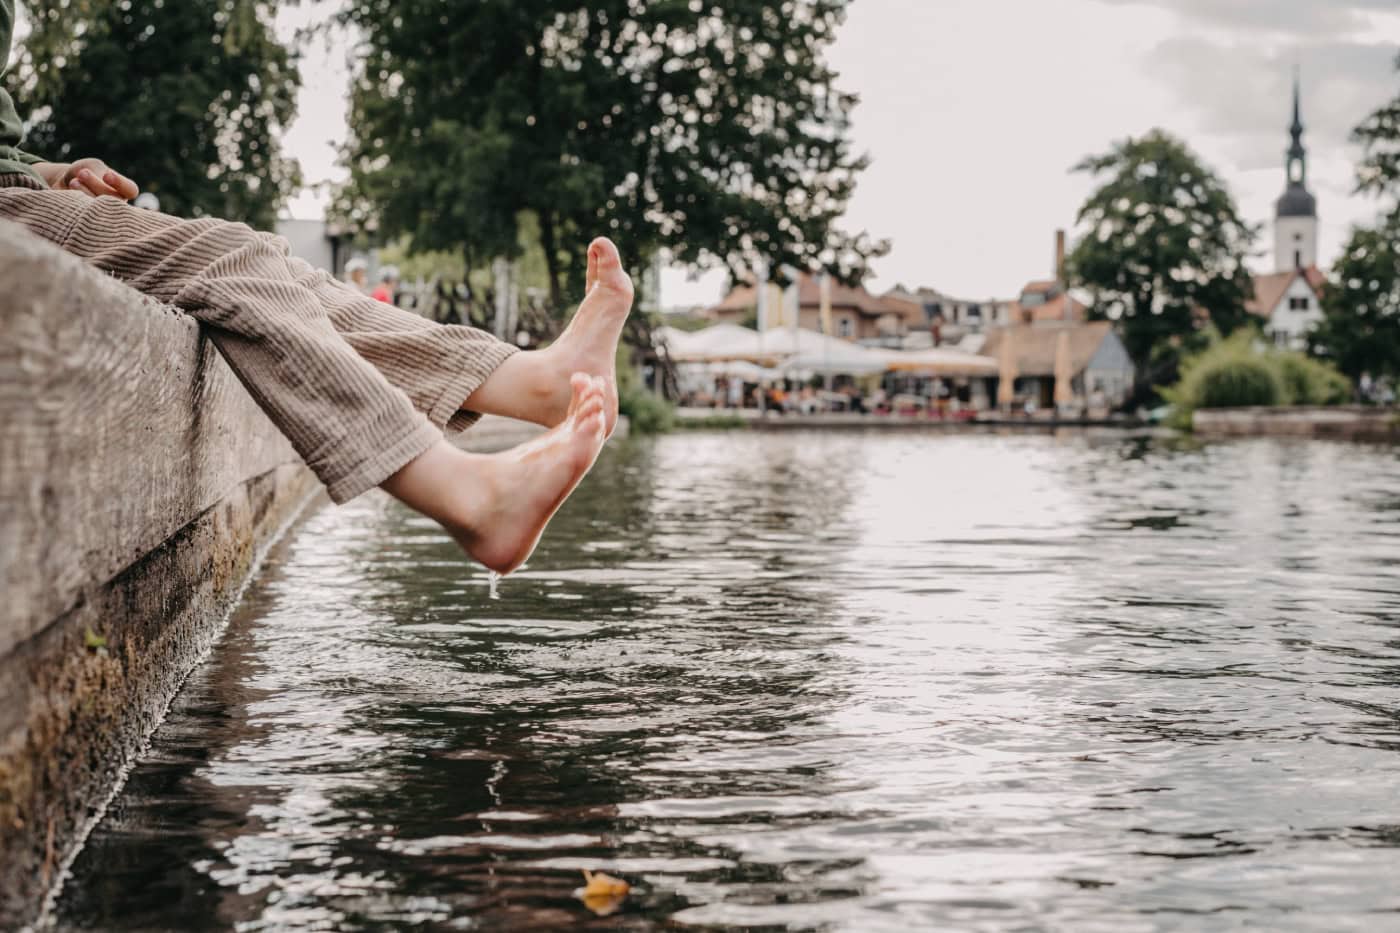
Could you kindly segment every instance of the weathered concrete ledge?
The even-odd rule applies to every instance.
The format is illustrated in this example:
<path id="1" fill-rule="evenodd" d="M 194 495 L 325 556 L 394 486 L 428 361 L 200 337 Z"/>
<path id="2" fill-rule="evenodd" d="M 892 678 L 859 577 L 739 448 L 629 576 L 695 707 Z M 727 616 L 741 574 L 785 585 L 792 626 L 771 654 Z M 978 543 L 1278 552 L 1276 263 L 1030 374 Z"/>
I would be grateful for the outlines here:
<path id="1" fill-rule="evenodd" d="M 0 590 L 5 596 L 0 612 L 0 929 L 31 920 L 65 862 L 188 673 L 211 646 L 263 547 L 318 487 L 191 320 L 141 296 L 9 224 L 0 224 Z"/>
<path id="2" fill-rule="evenodd" d="M 1393 409 L 1355 406 L 1319 407 L 1256 407 L 1198 410 L 1193 415 L 1193 432 L 1202 437 L 1243 437 L 1256 436 L 1297 437 L 1380 442 L 1400 442 L 1400 413 Z"/>

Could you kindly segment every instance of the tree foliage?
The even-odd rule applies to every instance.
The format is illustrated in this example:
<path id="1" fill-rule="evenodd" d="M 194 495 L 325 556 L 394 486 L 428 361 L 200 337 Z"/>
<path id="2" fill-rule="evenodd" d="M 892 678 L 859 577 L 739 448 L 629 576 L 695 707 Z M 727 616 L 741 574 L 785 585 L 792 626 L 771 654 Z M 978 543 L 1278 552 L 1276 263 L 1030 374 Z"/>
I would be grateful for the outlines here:
<path id="1" fill-rule="evenodd" d="M 1245 304 L 1252 293 L 1252 281 L 1244 263 L 1256 231 L 1241 218 L 1229 190 L 1184 144 L 1159 129 L 1140 138 L 1124 140 L 1105 154 L 1087 157 L 1074 170 L 1105 178 L 1077 214 L 1084 233 L 1066 262 L 1072 282 L 1093 292 L 1093 315 L 1115 321 L 1138 368 L 1140 389 L 1173 381 L 1182 353 L 1198 343 L 1202 309 L 1217 329 L 1228 334 L 1246 320 Z"/>
<path id="2" fill-rule="evenodd" d="M 1357 169 L 1358 191 L 1391 198 L 1400 202 L 1400 93 L 1367 117 L 1352 133 L 1352 140 L 1363 147 L 1363 157 Z M 1396 69 L 1400 72 L 1400 57 L 1396 58 Z"/>
<path id="3" fill-rule="evenodd" d="M 1330 359 L 1349 376 L 1357 380 L 1363 374 L 1400 380 L 1400 94 L 1367 117 L 1353 132 L 1353 139 L 1364 147 L 1357 171 L 1358 191 L 1384 198 L 1389 212 L 1373 225 L 1354 228 L 1321 296 L 1324 319 L 1311 336 L 1313 352 Z M 1400 57 L 1395 64 L 1400 72 Z"/>
<path id="4" fill-rule="evenodd" d="M 25 0 L 30 30 L 16 62 L 17 100 L 30 111 L 29 150 L 57 162 L 98 155 L 160 198 L 163 211 L 180 215 L 214 215 L 270 227 L 281 203 L 300 184 L 298 166 L 280 153 L 278 138 L 294 116 L 299 77 L 294 56 L 274 35 L 271 26 L 278 0 Z"/>
<path id="5" fill-rule="evenodd" d="M 461 250 L 473 265 L 516 252 L 522 215 L 537 223 L 553 303 L 581 288 L 587 242 L 597 234 L 612 235 L 634 269 L 664 248 L 679 262 L 744 269 L 758 258 L 804 268 L 823 266 L 851 277 L 880 246 L 836 228 L 864 161 L 851 152 L 847 123 L 855 98 L 840 91 L 823 56 L 849 0 L 735 0 L 703 7 L 688 0 L 489 0 L 447 6 L 439 0 L 349 0 L 341 19 L 361 38 L 352 97 L 352 137 L 344 154 L 352 175 L 341 208 L 355 223 L 377 222 L 386 235 L 411 234 L 415 248 Z"/>
<path id="6" fill-rule="evenodd" d="M 1373 377 L 1387 376 L 1400 380 L 1400 212 L 1393 212 L 1374 227 L 1359 227 L 1353 230 L 1322 294 L 1324 318 L 1312 336 L 1313 350 L 1335 362 L 1342 371 L 1355 380 L 1367 372 Z"/>

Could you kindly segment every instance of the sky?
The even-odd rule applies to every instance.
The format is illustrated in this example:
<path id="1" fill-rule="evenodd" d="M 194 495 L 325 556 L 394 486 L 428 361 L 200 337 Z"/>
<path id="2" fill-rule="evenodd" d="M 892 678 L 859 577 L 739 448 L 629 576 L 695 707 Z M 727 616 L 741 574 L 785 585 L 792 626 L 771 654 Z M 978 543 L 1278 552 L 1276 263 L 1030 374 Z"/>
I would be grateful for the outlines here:
<path id="1" fill-rule="evenodd" d="M 1351 225 L 1374 217 L 1376 204 L 1353 193 L 1357 149 L 1348 142 L 1350 129 L 1400 90 L 1394 63 L 1400 48 L 1400 0 L 855 0 L 828 58 L 841 76 L 837 86 L 860 96 L 853 127 L 854 146 L 873 160 L 848 208 L 845 227 L 892 240 L 892 251 L 875 263 L 868 288 L 929 286 L 961 298 L 1012 297 L 1026 281 L 1053 275 L 1053 239 L 1056 228 L 1074 229 L 1075 213 L 1093 186 L 1092 178 L 1069 171 L 1086 154 L 1106 151 L 1113 142 L 1160 127 L 1184 139 L 1231 188 L 1246 220 L 1267 224 L 1283 188 L 1293 69 L 1301 70 L 1310 187 L 1320 203 L 1320 263 L 1326 267 L 1339 252 Z M 336 180 L 335 143 L 345 137 L 346 50 L 332 41 L 307 49 L 298 119 L 284 138 L 288 153 L 300 160 L 309 182 Z M 662 300 L 669 307 L 717 301 L 725 286 L 722 272 L 694 278 L 678 268 L 663 275 Z M 285 32 L 325 12 L 325 6 L 290 8 L 278 21 Z M 294 217 L 319 217 L 321 198 L 309 190 L 291 204 Z M 1254 266 L 1270 272 L 1266 226 Z"/>

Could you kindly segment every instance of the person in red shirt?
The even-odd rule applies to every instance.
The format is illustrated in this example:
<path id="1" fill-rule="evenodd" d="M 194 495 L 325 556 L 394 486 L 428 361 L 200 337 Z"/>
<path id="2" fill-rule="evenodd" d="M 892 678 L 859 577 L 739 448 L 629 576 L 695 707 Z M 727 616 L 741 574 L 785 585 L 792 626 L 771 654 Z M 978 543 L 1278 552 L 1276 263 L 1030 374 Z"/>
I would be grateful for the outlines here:
<path id="1" fill-rule="evenodd" d="M 380 273 L 380 282 L 371 293 L 372 298 L 383 303 L 394 304 L 395 295 L 397 291 L 398 271 L 393 265 L 383 267 Z"/>

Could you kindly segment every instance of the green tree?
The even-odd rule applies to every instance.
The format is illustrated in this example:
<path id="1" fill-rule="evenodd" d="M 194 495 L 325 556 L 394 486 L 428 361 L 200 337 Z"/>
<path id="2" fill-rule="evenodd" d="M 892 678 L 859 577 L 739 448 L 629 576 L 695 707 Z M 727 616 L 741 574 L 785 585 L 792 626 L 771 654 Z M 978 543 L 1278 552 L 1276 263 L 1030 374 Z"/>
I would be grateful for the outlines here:
<path id="1" fill-rule="evenodd" d="M 1312 351 L 1334 361 L 1341 370 L 1355 380 L 1363 374 L 1400 380 L 1400 94 L 1367 117 L 1353 132 L 1353 140 L 1361 144 L 1364 153 L 1357 169 L 1358 191 L 1381 197 L 1390 211 L 1373 225 L 1354 228 L 1339 260 L 1334 267 L 1322 295 L 1324 319 L 1311 337 Z M 1400 57 L 1395 64 L 1400 71 Z"/>
<path id="2" fill-rule="evenodd" d="M 213 215 L 270 227 L 282 202 L 301 183 L 297 164 L 280 153 L 278 138 L 293 117 L 300 79 L 293 54 L 277 40 L 270 26 L 279 3 L 274 0 L 27 0 L 29 32 L 17 61 L 15 96 L 30 112 L 29 150 L 58 162 L 97 155 L 159 197 L 164 211 L 185 216 Z"/>
<path id="3" fill-rule="evenodd" d="M 1141 138 L 1124 140 L 1105 154 L 1087 157 L 1073 170 L 1106 178 L 1080 209 L 1077 220 L 1084 232 L 1066 262 L 1071 282 L 1093 293 L 1092 315 L 1115 321 L 1138 370 L 1138 400 L 1144 399 L 1154 387 L 1175 381 L 1182 354 L 1198 347 L 1205 314 L 1220 332 L 1229 333 L 1246 321 L 1245 303 L 1252 294 L 1252 280 L 1244 264 L 1256 231 L 1241 218 L 1228 188 L 1183 143 L 1163 131 L 1155 129 Z"/>
<path id="4" fill-rule="evenodd" d="M 1363 157 L 1357 169 L 1358 192 L 1367 193 L 1400 201 L 1400 93 L 1367 117 L 1352 133 L 1352 140 L 1363 147 Z M 1396 69 L 1400 72 L 1400 57 L 1396 58 Z"/>
<path id="5" fill-rule="evenodd" d="M 387 236 L 410 234 L 415 248 L 461 250 L 470 267 L 518 253 L 522 217 L 537 227 L 552 302 L 557 309 L 581 289 L 587 242 L 598 233 L 613 236 L 631 267 L 640 268 L 663 248 L 679 262 L 744 269 L 756 259 L 854 276 L 881 246 L 836 228 L 865 160 L 851 153 L 847 123 L 855 98 L 838 90 L 824 56 L 849 0 L 733 0 L 697 11 L 689 0 L 489 0 L 445 8 L 441 0 L 350 0 L 341 18 L 361 39 L 352 97 L 352 138 L 343 153 L 352 175 L 341 208 L 353 222 L 376 221 Z"/>
<path id="6" fill-rule="evenodd" d="M 1341 371 L 1355 380 L 1367 372 L 1374 377 L 1388 376 L 1400 380 L 1400 212 L 1392 212 L 1373 227 L 1355 227 L 1321 295 L 1324 318 L 1312 335 L 1311 341 L 1314 352 L 1333 361 Z"/>

